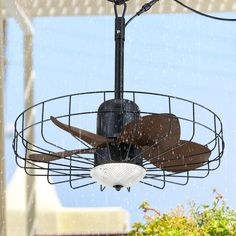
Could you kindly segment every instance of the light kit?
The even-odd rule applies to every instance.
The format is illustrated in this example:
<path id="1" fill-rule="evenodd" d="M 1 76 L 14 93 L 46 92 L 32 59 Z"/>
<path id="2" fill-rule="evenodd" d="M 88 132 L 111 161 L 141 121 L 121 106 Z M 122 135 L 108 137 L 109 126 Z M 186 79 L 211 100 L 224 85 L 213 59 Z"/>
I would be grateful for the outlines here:
<path id="1" fill-rule="evenodd" d="M 76 189 L 95 184 L 99 185 L 102 191 L 107 187 L 113 187 L 118 191 L 125 187 L 129 191 L 135 184 L 139 183 L 160 189 L 164 188 L 167 183 L 186 185 L 191 178 L 206 178 L 210 172 L 218 168 L 224 151 L 223 129 L 221 120 L 213 111 L 197 103 L 178 97 L 155 93 L 136 91 L 124 91 L 124 53 L 125 29 L 134 18 L 149 10 L 159 0 L 153 0 L 143 5 L 141 9 L 126 22 L 125 17 L 127 5 L 126 0 L 108 0 L 114 5 L 115 21 L 115 91 L 96 91 L 83 93 L 71 94 L 46 100 L 28 108 L 18 116 L 15 122 L 15 127 L 13 145 L 17 164 L 25 170 L 28 175 L 47 176 L 48 182 L 52 184 L 69 183 L 71 188 Z M 32 144 L 27 138 L 27 133 L 33 130 L 36 134 L 37 140 Z M 227 19 L 207 15 L 193 9 L 189 9 L 199 14 L 219 20 L 235 21 L 235 19 Z M 64 145 L 68 139 L 79 144 L 76 148 Z M 26 117 L 33 112 L 37 115 L 31 123 L 26 121 Z M 82 127 L 91 123 L 89 130 Z M 183 6 L 189 7 L 178 1 L 173 0 Z M 96 131 L 93 130 L 96 123 Z"/>

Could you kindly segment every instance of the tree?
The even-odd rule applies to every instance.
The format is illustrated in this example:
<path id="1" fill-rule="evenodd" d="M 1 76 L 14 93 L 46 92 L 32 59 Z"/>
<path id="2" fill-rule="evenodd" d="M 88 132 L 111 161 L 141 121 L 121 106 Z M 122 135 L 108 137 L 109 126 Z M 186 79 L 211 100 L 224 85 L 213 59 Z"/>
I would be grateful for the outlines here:
<path id="1" fill-rule="evenodd" d="M 236 211 L 226 206 L 225 199 L 224 201 L 223 196 L 214 189 L 213 192 L 215 195 L 212 205 L 202 205 L 198 206 L 194 201 L 189 202 L 190 210 L 188 215 L 184 215 L 184 209 L 183 205 L 179 205 L 173 210 L 167 214 L 161 214 L 158 210 L 151 207 L 148 202 L 144 202 L 139 206 L 144 212 L 145 223 L 137 222 L 133 224 L 133 230 L 128 234 L 131 236 L 140 236 L 144 235 L 151 236 L 232 236 L 236 236 Z"/>

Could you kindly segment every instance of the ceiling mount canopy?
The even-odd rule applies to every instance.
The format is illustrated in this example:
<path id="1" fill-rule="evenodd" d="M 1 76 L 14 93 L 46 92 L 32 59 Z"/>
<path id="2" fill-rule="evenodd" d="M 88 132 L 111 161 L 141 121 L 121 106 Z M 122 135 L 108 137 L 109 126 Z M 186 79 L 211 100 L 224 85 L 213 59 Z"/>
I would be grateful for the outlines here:
<path id="1" fill-rule="evenodd" d="M 110 2 L 114 3 L 116 5 L 122 5 L 129 0 L 107 0 Z"/>
<path id="2" fill-rule="evenodd" d="M 99 183 L 101 191 L 106 187 L 113 187 L 118 191 L 122 188 L 130 189 L 134 184 L 140 183 L 157 188 L 164 189 L 166 182 L 185 186 L 191 178 L 204 178 L 213 170 L 218 168 L 224 149 L 223 130 L 221 121 L 217 115 L 209 109 L 192 101 L 172 96 L 154 93 L 131 91 L 124 91 L 124 53 L 125 31 L 127 26 L 133 19 L 151 8 L 159 0 L 153 0 L 143 5 L 139 11 L 126 22 L 125 17 L 127 6 L 125 0 L 114 0 L 115 26 L 115 91 L 98 91 L 66 95 L 44 101 L 29 108 L 20 114 L 16 120 L 13 147 L 18 165 L 24 168 L 27 174 L 29 169 L 36 169 L 35 175 L 45 175 L 50 183 L 69 183 L 71 187 L 75 189 Z M 28 142 L 26 133 L 33 129 L 37 130 L 40 137 L 38 141 L 34 143 Z M 37 109 L 37 118 L 31 124 L 24 122 L 28 112 L 32 112 Z M 87 130 L 84 126 L 95 124 L 96 120 L 96 130 Z M 118 5 L 123 5 L 123 10 L 120 16 L 117 9 Z M 150 110 L 149 105 L 150 100 L 155 106 Z M 76 144 L 75 148 L 71 148 L 72 143 Z M 96 103 L 97 110 L 92 109 Z M 138 105 L 146 101 L 146 105 Z M 184 110 L 183 115 L 179 110 Z M 72 142 L 66 142 L 69 138 Z M 86 108 L 84 101 L 86 97 Z"/>

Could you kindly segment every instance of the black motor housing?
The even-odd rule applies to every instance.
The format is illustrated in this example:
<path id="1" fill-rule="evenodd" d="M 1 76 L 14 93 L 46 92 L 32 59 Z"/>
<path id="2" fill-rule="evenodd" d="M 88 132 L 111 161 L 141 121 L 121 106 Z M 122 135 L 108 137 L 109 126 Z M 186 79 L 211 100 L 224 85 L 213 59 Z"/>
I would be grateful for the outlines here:
<path id="1" fill-rule="evenodd" d="M 114 99 L 106 101 L 105 102 L 101 104 L 98 110 L 97 121 L 97 134 L 110 138 L 115 138 L 118 136 L 122 129 L 124 125 L 133 121 L 139 118 L 140 114 L 139 108 L 136 103 L 126 99 Z"/>
<path id="2" fill-rule="evenodd" d="M 135 148 L 132 144 L 122 143 L 118 145 L 115 141 L 119 135 L 124 125 L 136 120 L 140 117 L 140 112 L 139 108 L 135 102 L 125 99 L 111 99 L 113 100 L 108 100 L 101 104 L 98 110 L 97 119 L 97 134 L 105 137 L 114 139 L 114 143 L 110 143 L 110 144 L 102 148 L 98 149 L 95 155 L 95 166 L 102 164 L 114 162 L 122 162 L 126 161 L 132 163 L 142 165 L 142 158 L 135 158 L 132 162 L 132 158 L 138 155 L 141 151 Z"/>

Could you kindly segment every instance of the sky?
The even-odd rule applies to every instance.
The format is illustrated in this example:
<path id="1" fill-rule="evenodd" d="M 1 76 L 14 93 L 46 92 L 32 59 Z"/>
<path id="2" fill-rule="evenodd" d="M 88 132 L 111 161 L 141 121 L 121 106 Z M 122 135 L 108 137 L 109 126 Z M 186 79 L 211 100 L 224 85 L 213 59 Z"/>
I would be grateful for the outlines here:
<path id="1" fill-rule="evenodd" d="M 222 119 L 226 149 L 220 167 L 204 179 L 190 180 L 187 186 L 180 186 L 169 184 L 163 190 L 155 189 L 138 183 L 129 193 L 125 190 L 118 192 L 110 188 L 101 193 L 98 185 L 76 190 L 70 189 L 68 184 L 57 185 L 56 188 L 63 206 L 80 207 L 120 206 L 130 212 L 132 222 L 141 219 L 142 215 L 138 207 L 145 199 L 162 212 L 166 212 L 180 203 L 186 204 L 189 200 L 193 199 L 198 203 L 210 203 L 213 198 L 212 189 L 215 188 L 223 194 L 228 204 L 236 210 L 236 180 L 235 176 L 236 156 L 236 128 L 235 124 L 236 108 L 234 103 L 236 99 L 236 46 L 235 42 L 236 36 L 235 23 L 215 21 L 191 14 L 164 14 L 160 15 L 142 15 L 129 24 L 126 31 L 125 52 L 125 90 L 132 90 L 153 92 L 181 97 L 197 102 L 213 110 Z M 105 90 L 114 90 L 114 18 L 110 16 L 91 16 L 87 17 L 34 18 L 35 33 L 33 42 L 34 48 L 35 90 L 35 103 L 54 97 L 67 94 L 90 91 Z M 14 20 L 9 20 L 7 54 L 8 61 L 5 94 L 5 119 L 6 125 L 10 125 L 23 110 L 23 35 Z M 14 155 L 11 145 L 12 137 L 6 137 L 6 154 L 7 182 L 8 184 L 16 168 Z M 83 124 L 83 128 L 95 129 L 95 125 L 88 122 Z M 217 14 L 226 17 L 235 17 L 233 13 Z M 60 112 L 61 106 L 56 106 L 55 111 Z M 146 109 L 152 105 L 147 103 Z"/>

